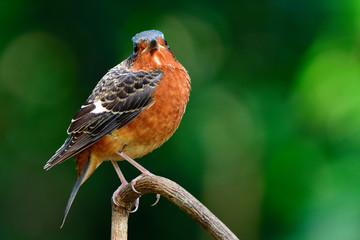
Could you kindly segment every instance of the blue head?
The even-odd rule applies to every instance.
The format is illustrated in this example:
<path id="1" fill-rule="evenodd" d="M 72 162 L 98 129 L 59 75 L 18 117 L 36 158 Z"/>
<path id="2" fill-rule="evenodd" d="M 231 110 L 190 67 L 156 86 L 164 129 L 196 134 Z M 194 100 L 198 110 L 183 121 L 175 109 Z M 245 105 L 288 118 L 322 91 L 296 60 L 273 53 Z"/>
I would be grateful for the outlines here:
<path id="1" fill-rule="evenodd" d="M 160 37 L 164 39 L 164 34 L 161 32 L 157 30 L 147 30 L 149 31 L 144 31 L 139 33 L 135 35 L 132 39 L 134 46 L 140 42 L 142 41 L 146 41 L 151 42 L 152 40 L 156 40 Z"/>

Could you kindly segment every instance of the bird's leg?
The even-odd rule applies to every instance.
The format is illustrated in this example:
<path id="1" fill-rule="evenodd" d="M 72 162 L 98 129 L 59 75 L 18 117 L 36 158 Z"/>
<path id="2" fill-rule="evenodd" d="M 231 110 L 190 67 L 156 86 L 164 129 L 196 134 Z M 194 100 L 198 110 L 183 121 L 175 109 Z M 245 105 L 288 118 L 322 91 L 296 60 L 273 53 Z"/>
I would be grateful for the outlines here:
<path id="1" fill-rule="evenodd" d="M 134 186 L 139 179 L 145 176 L 154 176 L 154 174 L 153 174 L 145 168 L 139 164 L 134 160 L 123 152 L 122 151 L 117 153 L 117 154 L 121 156 L 132 165 L 140 171 L 141 171 L 141 174 L 137 177 L 131 181 L 131 186 L 134 192 L 141 194 L 141 193 L 137 191 L 134 187 Z M 156 194 L 157 201 L 151 206 L 155 206 L 158 202 L 160 198 L 160 194 Z"/>
<path id="2" fill-rule="evenodd" d="M 121 183 L 121 184 L 118 188 L 113 194 L 112 199 L 114 203 L 114 204 L 118 206 L 117 202 L 115 200 L 116 196 L 118 195 L 122 188 L 124 188 L 128 183 L 125 178 L 116 161 L 111 161 L 112 165 L 113 163 L 114 168 L 117 173 L 120 179 Z"/>
<path id="3" fill-rule="evenodd" d="M 141 175 L 140 175 L 131 181 L 131 184 L 132 188 L 135 192 L 141 194 L 135 188 L 134 190 L 134 186 L 139 179 L 145 176 L 153 176 L 155 175 L 149 172 L 149 171 L 139 164 L 138 163 L 123 152 L 119 152 L 121 153 L 117 153 L 121 156 L 127 161 L 140 171 L 141 171 Z"/>
<path id="4" fill-rule="evenodd" d="M 121 184 L 117 190 L 113 193 L 112 199 L 115 205 L 119 206 L 116 201 L 116 197 L 119 193 L 123 187 L 125 187 L 128 183 L 125 178 L 116 161 L 111 161 L 113 165 L 115 170 L 120 178 Z M 136 199 L 135 208 L 135 209 L 130 212 L 132 213 L 136 212 L 139 206 L 139 198 Z M 158 202 L 158 201 L 159 200 L 155 201 Z M 132 187 L 133 189 L 133 186 Z"/>
<path id="5" fill-rule="evenodd" d="M 127 155 L 123 152 L 118 152 L 117 154 L 121 156 L 127 161 L 140 171 L 141 171 L 143 175 L 144 173 L 144 176 L 153 176 L 153 174 L 149 172 L 149 171 L 139 164 L 134 160 Z"/>

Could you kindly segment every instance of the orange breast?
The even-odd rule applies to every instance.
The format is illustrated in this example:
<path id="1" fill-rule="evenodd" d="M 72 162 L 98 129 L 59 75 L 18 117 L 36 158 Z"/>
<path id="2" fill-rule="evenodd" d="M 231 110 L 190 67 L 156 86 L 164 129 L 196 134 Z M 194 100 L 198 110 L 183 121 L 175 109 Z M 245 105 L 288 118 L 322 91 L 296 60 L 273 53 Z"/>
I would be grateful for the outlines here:
<path id="1" fill-rule="evenodd" d="M 189 96 L 189 77 L 185 69 L 177 62 L 178 65 L 173 67 L 161 68 L 163 75 L 162 79 L 153 95 L 154 99 L 154 103 L 149 108 L 144 110 L 131 122 L 126 126 L 120 129 L 115 130 L 110 134 L 105 136 L 91 147 L 91 153 L 97 155 L 97 159 L 106 160 L 123 160 L 116 152 L 123 150 L 125 154 L 134 159 L 142 156 L 150 152 L 164 143 L 175 131 L 179 125 L 185 109 Z"/>

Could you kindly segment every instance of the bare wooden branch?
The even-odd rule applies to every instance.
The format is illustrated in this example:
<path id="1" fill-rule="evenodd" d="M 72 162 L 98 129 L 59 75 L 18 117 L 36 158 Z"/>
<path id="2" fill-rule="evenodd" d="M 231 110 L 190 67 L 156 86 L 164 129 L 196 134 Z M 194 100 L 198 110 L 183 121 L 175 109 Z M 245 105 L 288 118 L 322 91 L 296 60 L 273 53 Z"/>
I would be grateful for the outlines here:
<path id="1" fill-rule="evenodd" d="M 117 239 L 121 240 L 123 239 L 127 239 L 128 223 L 128 219 L 131 207 L 134 204 L 128 203 L 125 207 L 124 205 L 116 206 L 113 202 L 112 205 L 112 224 L 111 235 L 111 239 Z"/>
<path id="2" fill-rule="evenodd" d="M 176 183 L 168 179 L 158 176 L 146 176 L 138 180 L 135 185 L 135 189 L 143 194 L 150 193 L 158 193 L 172 202 L 187 214 L 194 220 L 199 223 L 201 227 L 211 235 L 215 239 L 220 239 L 233 240 L 238 239 L 223 223 L 200 202 L 188 192 Z M 140 195 L 132 190 L 130 184 L 123 188 L 120 192 L 116 199 L 119 206 L 113 204 L 112 221 L 112 229 L 111 240 L 127 240 L 127 226 L 129 213 L 134 205 L 134 203 Z"/>

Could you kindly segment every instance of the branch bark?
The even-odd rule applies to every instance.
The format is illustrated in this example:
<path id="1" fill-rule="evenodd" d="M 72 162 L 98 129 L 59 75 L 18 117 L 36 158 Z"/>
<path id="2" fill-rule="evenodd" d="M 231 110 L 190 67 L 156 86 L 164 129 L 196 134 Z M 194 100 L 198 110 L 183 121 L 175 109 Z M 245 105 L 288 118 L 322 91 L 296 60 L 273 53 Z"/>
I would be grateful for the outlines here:
<path id="1" fill-rule="evenodd" d="M 179 185 L 169 179 L 158 176 L 146 176 L 139 179 L 134 186 L 137 191 L 141 192 L 141 194 L 152 193 L 157 193 L 171 201 L 198 223 L 199 223 L 202 228 L 215 239 L 238 240 L 238 238 L 211 212 L 199 201 Z M 116 199 L 119 206 L 112 204 L 112 223 L 111 240 L 126 240 L 127 238 L 128 220 L 129 214 L 136 200 L 140 195 L 132 190 L 131 185 L 129 184 L 122 189 Z"/>

